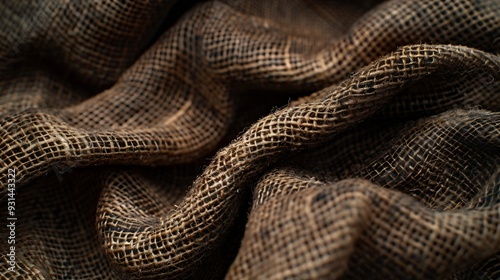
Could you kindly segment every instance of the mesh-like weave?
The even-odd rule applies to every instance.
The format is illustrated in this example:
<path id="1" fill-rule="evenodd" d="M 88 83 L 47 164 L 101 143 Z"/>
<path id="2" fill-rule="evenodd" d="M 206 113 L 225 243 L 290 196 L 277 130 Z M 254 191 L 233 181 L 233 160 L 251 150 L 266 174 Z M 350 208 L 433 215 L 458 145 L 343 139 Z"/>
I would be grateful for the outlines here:
<path id="1" fill-rule="evenodd" d="M 0 220 L 7 221 L 9 169 L 16 169 L 15 218 L 15 267 L 9 263 L 9 227 L 0 226 L 1 277 L 7 279 L 471 279 L 500 279 L 500 2 L 496 0 L 389 0 L 270 1 L 230 0 L 178 3 L 174 1 L 85 1 L 24 0 L 0 2 Z"/>

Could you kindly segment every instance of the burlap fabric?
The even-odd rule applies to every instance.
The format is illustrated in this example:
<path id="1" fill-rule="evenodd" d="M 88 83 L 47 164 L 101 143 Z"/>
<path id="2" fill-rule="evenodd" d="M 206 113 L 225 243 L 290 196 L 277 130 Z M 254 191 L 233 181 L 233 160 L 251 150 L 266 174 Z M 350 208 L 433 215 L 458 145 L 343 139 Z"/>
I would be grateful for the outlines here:
<path id="1" fill-rule="evenodd" d="M 499 0 L 285 1 L 226 0 L 222 1 L 79 1 L 0 1 L 0 201 L 2 222 L 13 216 L 7 212 L 8 199 L 13 197 L 7 186 L 9 169 L 15 169 L 15 260 L 13 268 L 10 259 L 9 228 L 1 225 L 2 279 L 485 279 L 500 279 L 500 4 Z"/>

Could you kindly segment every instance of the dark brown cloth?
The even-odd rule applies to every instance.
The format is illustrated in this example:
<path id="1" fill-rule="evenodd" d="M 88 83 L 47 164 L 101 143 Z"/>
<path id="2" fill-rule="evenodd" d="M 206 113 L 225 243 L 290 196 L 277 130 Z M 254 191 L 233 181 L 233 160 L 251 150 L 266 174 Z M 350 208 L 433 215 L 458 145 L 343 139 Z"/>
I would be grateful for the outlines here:
<path id="1" fill-rule="evenodd" d="M 482 279 L 500 279 L 500 0 L 402 0 L 380 1 L 343 0 L 197 1 L 83 1 L 23 0 L 0 2 L 0 193 L 1 221 L 15 217 L 15 245 L 6 242 L 14 230 L 0 226 L 1 277 L 8 279 Z M 15 210 L 8 212 L 9 201 L 15 201 Z M 14 245 L 15 262 L 9 255 Z"/>

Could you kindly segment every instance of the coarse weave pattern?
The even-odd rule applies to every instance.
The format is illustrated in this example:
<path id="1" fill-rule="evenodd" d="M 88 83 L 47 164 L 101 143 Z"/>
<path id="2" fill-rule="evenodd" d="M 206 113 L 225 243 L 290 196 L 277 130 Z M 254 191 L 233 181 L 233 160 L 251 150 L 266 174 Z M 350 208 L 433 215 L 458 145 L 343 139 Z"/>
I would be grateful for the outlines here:
<path id="1" fill-rule="evenodd" d="M 2 221 L 15 216 L 15 245 L 6 242 L 13 231 L 1 225 L 1 278 L 10 279 L 500 279 L 500 0 L 327 0 L 304 0 L 134 1 L 88 1 L 22 0 L 0 2 L 0 200 Z M 8 189 L 9 170 L 15 170 L 15 193 Z M 7 212 L 8 202 L 15 198 L 15 212 Z"/>

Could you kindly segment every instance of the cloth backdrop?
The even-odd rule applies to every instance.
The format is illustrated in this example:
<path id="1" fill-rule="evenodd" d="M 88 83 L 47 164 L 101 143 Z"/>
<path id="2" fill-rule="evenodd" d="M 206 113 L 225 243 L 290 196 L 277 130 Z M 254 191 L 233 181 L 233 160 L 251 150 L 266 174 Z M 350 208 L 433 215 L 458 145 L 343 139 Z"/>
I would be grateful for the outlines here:
<path id="1" fill-rule="evenodd" d="M 95 0 L 1 0 L 0 5 L 0 132 L 1 278 L 10 279 L 500 279 L 500 1 L 496 0 L 268 0 L 173 1 Z"/>

